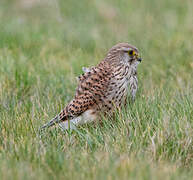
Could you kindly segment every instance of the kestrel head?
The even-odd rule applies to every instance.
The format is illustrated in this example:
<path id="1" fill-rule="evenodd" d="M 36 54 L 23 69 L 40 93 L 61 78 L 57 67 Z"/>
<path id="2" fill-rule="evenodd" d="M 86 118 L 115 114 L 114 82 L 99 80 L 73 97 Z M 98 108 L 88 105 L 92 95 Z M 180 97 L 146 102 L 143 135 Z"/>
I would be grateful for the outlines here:
<path id="1" fill-rule="evenodd" d="M 142 61 L 141 57 L 140 57 L 138 49 L 134 46 L 127 43 L 121 43 L 117 44 L 110 49 L 105 59 L 109 61 L 113 64 L 120 64 L 136 66 Z"/>

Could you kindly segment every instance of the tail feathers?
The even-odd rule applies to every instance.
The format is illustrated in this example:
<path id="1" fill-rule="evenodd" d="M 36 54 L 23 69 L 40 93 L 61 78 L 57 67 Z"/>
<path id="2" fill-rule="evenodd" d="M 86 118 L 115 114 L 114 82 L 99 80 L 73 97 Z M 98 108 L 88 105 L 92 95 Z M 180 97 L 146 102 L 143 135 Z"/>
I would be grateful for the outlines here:
<path id="1" fill-rule="evenodd" d="M 50 127 L 56 124 L 60 123 L 69 119 L 69 120 L 73 118 L 72 114 L 71 116 L 70 114 L 67 110 L 69 109 L 67 107 L 64 109 L 57 115 L 51 120 L 47 123 L 42 126 L 41 129 L 49 128 Z"/>
<path id="2" fill-rule="evenodd" d="M 51 120 L 47 123 L 42 126 L 41 129 L 47 128 L 52 126 L 56 124 L 61 122 L 60 116 L 58 115 L 56 116 Z"/>

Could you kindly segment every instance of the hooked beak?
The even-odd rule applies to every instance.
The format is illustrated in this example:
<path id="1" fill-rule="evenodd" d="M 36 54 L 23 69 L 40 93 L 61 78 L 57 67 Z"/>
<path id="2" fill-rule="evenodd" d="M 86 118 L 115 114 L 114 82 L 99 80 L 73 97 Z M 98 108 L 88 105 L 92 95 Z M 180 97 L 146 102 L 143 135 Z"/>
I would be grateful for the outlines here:
<path id="1" fill-rule="evenodd" d="M 138 59 L 137 57 L 137 61 L 141 62 L 142 60 L 143 59 L 139 57 Z"/>

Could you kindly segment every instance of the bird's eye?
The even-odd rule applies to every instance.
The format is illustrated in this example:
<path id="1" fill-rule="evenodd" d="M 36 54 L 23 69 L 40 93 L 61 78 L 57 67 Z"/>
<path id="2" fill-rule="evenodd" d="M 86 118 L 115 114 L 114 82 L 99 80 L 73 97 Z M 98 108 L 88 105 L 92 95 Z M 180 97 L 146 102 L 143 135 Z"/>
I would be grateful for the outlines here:
<path id="1" fill-rule="evenodd" d="M 133 50 L 129 50 L 128 53 L 129 55 L 134 56 L 135 55 L 135 51 Z"/>

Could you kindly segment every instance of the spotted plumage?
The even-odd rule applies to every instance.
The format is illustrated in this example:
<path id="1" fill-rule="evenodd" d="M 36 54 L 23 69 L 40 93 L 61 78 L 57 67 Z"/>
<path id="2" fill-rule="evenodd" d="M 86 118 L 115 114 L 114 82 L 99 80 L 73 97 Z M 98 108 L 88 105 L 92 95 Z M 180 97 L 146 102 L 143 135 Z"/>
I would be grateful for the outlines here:
<path id="1" fill-rule="evenodd" d="M 137 74 L 137 66 L 141 60 L 139 53 L 137 48 L 127 43 L 119 43 L 111 48 L 104 59 L 95 67 L 87 68 L 83 67 L 84 73 L 78 77 L 78 85 L 75 96 L 71 102 L 54 118 L 49 122 L 42 127 L 43 128 L 52 126 L 57 123 L 65 129 L 74 127 L 77 125 L 96 120 L 98 119 L 101 113 L 110 115 L 114 112 L 116 108 L 122 108 L 126 103 L 128 95 L 134 100 L 138 85 Z"/>

